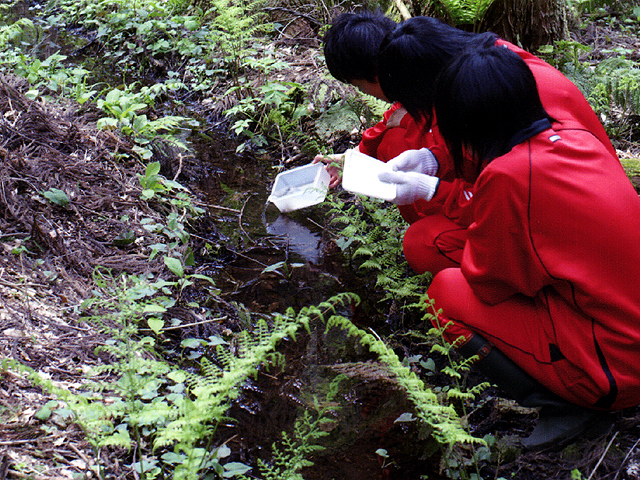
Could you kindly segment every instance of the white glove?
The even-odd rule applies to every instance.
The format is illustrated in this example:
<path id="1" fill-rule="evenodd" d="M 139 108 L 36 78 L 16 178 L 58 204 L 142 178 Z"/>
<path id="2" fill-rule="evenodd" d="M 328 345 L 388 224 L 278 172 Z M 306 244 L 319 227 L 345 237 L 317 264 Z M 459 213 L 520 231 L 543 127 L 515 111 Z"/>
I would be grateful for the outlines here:
<path id="1" fill-rule="evenodd" d="M 439 168 L 439 164 L 436 158 L 428 148 L 422 148 L 418 150 L 406 150 L 386 163 L 391 166 L 393 171 L 410 172 L 420 173 L 432 176 L 435 176 Z"/>
<path id="2" fill-rule="evenodd" d="M 378 175 L 378 179 L 383 182 L 396 184 L 396 196 L 391 202 L 397 205 L 402 205 L 411 204 L 420 199 L 431 200 L 435 194 L 439 184 L 439 178 L 432 176 L 414 172 L 383 172 Z"/>

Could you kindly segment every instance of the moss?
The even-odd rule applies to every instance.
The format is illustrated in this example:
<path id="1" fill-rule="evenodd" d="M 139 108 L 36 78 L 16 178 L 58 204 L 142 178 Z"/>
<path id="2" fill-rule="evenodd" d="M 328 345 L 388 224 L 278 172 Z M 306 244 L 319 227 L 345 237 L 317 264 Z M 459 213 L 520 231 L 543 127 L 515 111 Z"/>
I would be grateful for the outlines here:
<path id="1" fill-rule="evenodd" d="M 622 164 L 629 177 L 636 176 L 640 175 L 640 158 L 629 158 L 627 159 L 621 159 Z"/>
<path id="2" fill-rule="evenodd" d="M 628 159 L 621 159 L 621 162 L 626 173 L 636 190 L 640 195 L 640 158 L 630 158 Z"/>

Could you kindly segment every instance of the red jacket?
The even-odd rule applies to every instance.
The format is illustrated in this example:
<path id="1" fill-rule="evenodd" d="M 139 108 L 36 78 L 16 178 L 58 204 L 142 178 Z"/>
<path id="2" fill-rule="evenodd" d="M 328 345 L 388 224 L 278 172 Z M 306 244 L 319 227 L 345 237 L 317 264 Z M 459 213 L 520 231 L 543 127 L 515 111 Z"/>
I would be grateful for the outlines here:
<path id="1" fill-rule="evenodd" d="M 505 46 L 520 56 L 530 68 L 536 81 L 542 105 L 550 116 L 555 119 L 554 129 L 581 129 L 593 134 L 613 158 L 617 160 L 617 154 L 597 116 L 579 89 L 559 71 L 539 58 L 508 42 L 498 39 L 496 46 Z M 473 184 L 477 176 L 477 164 L 472 164 L 463 172 L 463 179 L 454 180 L 451 184 L 442 181 L 432 201 L 444 205 L 445 215 L 463 226 L 468 226 L 472 218 L 468 209 L 473 192 Z M 441 180 L 455 176 L 454 167 L 451 157 L 447 154 L 441 156 L 435 155 L 441 165 L 437 176 L 442 175 Z M 440 152 L 447 151 L 434 119 L 431 138 L 435 141 Z"/>
<path id="2" fill-rule="evenodd" d="M 620 164 L 596 136 L 583 130 L 548 129 L 518 145 L 505 155 L 495 159 L 485 167 L 476 182 L 472 208 L 474 221 L 469 228 L 461 266 L 462 272 L 476 295 L 487 304 L 498 304 L 516 293 L 535 298 L 540 312 L 537 322 L 566 359 L 587 374 L 581 379 L 565 379 L 576 396 L 573 401 L 582 404 L 585 398 L 596 398 L 594 406 L 617 409 L 640 404 L 640 213 L 640 200 Z"/>
<path id="3" fill-rule="evenodd" d="M 432 137 L 432 133 L 423 122 L 416 122 L 397 101 L 385 113 L 382 120 L 372 127 L 366 130 L 359 145 L 359 149 L 362 153 L 378 159 L 386 163 L 406 150 L 427 147 L 431 148 L 436 158 L 438 153 L 444 157 L 444 152 L 440 153 L 440 146 Z M 413 223 L 427 215 L 442 211 L 442 203 L 438 200 L 430 202 L 421 199 L 413 204 L 398 206 L 404 219 L 409 223 Z M 387 124 L 392 116 L 395 123 L 399 122 L 398 126 L 388 128 Z M 455 178 L 451 175 L 448 179 L 452 181 Z M 444 201 L 446 197 L 442 196 L 440 200 Z"/>

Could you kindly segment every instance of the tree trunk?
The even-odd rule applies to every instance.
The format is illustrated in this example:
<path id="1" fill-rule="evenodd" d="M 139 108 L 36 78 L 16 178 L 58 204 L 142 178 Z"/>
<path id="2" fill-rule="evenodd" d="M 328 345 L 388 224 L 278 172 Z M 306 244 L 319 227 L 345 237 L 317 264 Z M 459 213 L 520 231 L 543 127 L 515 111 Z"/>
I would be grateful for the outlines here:
<path id="1" fill-rule="evenodd" d="M 540 45 L 551 44 L 555 41 L 568 39 L 568 18 L 570 14 L 565 0 L 495 0 L 488 10 L 482 22 L 480 31 L 491 31 L 497 34 L 502 38 L 530 51 L 535 51 Z"/>

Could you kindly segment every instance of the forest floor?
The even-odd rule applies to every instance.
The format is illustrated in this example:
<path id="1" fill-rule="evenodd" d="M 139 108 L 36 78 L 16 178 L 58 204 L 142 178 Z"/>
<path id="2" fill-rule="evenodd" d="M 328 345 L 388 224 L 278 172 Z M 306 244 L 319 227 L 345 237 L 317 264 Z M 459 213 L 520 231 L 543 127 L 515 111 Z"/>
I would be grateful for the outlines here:
<path id="1" fill-rule="evenodd" d="M 96 111 L 71 104 L 44 104 L 26 99 L 27 84 L 12 77 L 0 78 L 0 214 L 0 358 L 18 360 L 51 380 L 57 387 L 73 391 L 84 383 L 87 371 L 109 359 L 96 353 L 96 347 L 105 344 L 108 337 L 81 319 L 81 303 L 92 294 L 94 269 L 99 266 L 137 274 L 160 272 L 165 266 L 159 258 L 150 263 L 147 252 L 135 243 L 121 241 L 129 231 L 136 237 L 149 239 L 154 235 L 145 229 L 143 219 L 159 219 L 159 214 L 140 198 L 141 190 L 137 175 L 144 175 L 144 165 L 134 161 L 114 161 L 115 153 L 130 152 L 132 147 L 125 139 L 95 128 Z M 64 419 L 41 413 L 51 397 L 19 374 L 7 369 L 0 371 L 0 478 L 67 479 L 85 475 L 97 461 L 80 428 Z M 505 456 L 485 464 L 483 478 L 510 478 L 528 480 L 582 478 L 570 476 L 572 471 L 579 470 L 584 478 L 617 480 L 640 479 L 640 408 L 616 413 L 612 426 L 556 452 L 523 453 L 504 447 Z M 530 431 L 535 413 L 520 409 L 489 390 L 472 427 L 475 436 L 491 434 L 508 443 L 510 436 Z M 612 47 L 619 46 L 630 50 L 629 58 L 640 58 L 640 39 L 605 24 L 576 31 L 578 40 L 593 47 L 592 57 L 611 55 Z M 640 131 L 632 129 L 629 137 L 617 145 L 621 158 L 640 158 Z M 70 202 L 65 206 L 45 201 L 41 193 L 53 185 L 69 194 Z M 126 478 L 118 459 L 126 458 L 126 453 L 102 458 L 110 463 L 110 478 Z M 398 470 L 372 476 L 349 476 L 349 480 L 359 478 L 415 478 Z M 182 166 L 184 175 L 199 168 L 193 159 Z M 190 320 L 198 319 L 196 312 L 183 311 L 174 313 Z M 203 221 L 201 237 L 208 237 L 210 225 Z M 210 201 L 205 194 L 201 195 L 203 205 Z M 238 325 L 218 326 L 235 330 Z M 436 467 L 429 478 L 436 478 Z M 292 72 L 292 81 L 299 81 Z"/>

